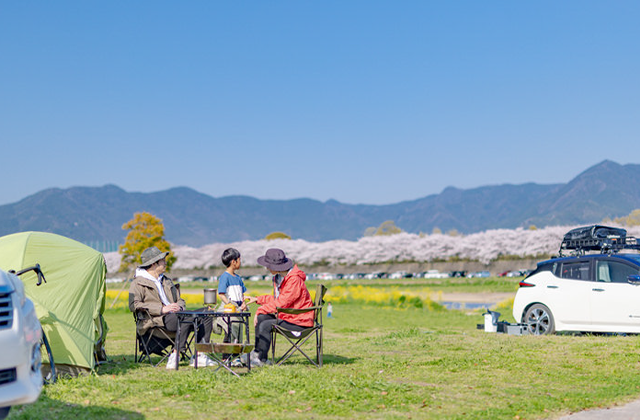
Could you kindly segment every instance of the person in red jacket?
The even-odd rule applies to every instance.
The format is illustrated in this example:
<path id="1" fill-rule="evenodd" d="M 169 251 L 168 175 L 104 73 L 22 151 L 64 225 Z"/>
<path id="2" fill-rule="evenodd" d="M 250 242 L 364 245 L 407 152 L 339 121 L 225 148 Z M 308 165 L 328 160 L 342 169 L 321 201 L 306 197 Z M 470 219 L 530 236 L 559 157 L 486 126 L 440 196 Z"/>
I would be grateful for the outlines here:
<path id="1" fill-rule="evenodd" d="M 271 345 L 271 331 L 274 324 L 282 325 L 293 331 L 300 331 L 312 326 L 314 322 L 314 312 L 310 311 L 302 314 L 287 314 L 281 313 L 276 316 L 276 307 L 301 309 L 313 306 L 313 302 L 305 284 L 306 274 L 295 265 L 291 259 L 287 258 L 281 249 L 273 248 L 267 250 L 264 256 L 259 257 L 257 262 L 267 268 L 273 276 L 273 295 L 264 295 L 248 298 L 250 303 L 256 303 L 261 306 L 256 310 L 254 319 L 255 333 L 255 349 L 251 354 L 251 366 L 262 366 L 267 362 L 269 349 Z"/>

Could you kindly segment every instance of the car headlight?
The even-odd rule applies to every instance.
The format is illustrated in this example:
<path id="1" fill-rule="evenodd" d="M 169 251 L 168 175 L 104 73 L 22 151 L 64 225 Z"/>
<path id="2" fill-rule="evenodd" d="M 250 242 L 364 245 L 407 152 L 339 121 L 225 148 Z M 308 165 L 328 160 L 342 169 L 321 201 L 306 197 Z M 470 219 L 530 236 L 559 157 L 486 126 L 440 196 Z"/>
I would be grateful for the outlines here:
<path id="1" fill-rule="evenodd" d="M 37 342 L 35 346 L 33 348 L 31 360 L 31 370 L 35 373 L 40 373 L 41 369 L 42 361 L 41 351 L 40 346 L 41 346 L 40 342 Z"/>

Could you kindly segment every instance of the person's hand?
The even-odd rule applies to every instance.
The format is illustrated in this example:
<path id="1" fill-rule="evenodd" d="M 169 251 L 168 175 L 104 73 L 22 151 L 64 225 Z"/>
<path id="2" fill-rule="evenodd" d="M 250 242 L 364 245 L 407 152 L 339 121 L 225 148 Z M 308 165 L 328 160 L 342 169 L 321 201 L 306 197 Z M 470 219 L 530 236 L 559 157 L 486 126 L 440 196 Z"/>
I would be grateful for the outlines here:
<path id="1" fill-rule="evenodd" d="M 241 306 L 240 307 L 240 311 L 243 312 L 247 309 L 247 304 L 243 302 Z"/>
<path id="2" fill-rule="evenodd" d="M 175 303 L 171 303 L 171 304 L 164 306 L 163 305 L 162 312 L 163 314 L 176 312 L 181 310 L 182 309 L 179 304 Z"/>
<path id="3" fill-rule="evenodd" d="M 258 327 L 257 326 L 257 321 L 258 323 L 257 317 L 257 313 L 254 317 L 254 328 Z"/>

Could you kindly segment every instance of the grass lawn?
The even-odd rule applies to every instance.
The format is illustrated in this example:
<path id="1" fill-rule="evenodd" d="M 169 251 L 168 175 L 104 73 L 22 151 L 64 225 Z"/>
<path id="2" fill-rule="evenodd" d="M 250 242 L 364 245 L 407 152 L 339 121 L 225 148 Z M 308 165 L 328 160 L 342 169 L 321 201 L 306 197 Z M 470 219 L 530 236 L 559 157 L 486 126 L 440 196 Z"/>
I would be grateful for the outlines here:
<path id="1" fill-rule="evenodd" d="M 183 364 L 178 372 L 133 363 L 134 327 L 131 314 L 124 308 L 109 309 L 105 315 L 110 328 L 106 348 L 112 362 L 100 367 L 95 375 L 63 380 L 45 388 L 36 404 L 13 408 L 9 419 L 141 419 L 145 418 L 200 419 L 343 419 L 522 419 L 553 418 L 573 411 L 625 402 L 640 396 L 640 338 L 633 336 L 585 336 L 559 335 L 547 337 L 515 336 L 486 333 L 475 327 L 483 322 L 482 311 L 468 313 L 389 303 L 377 304 L 358 301 L 333 303 L 333 319 L 325 319 L 325 349 L 324 366 L 317 370 L 298 356 L 284 366 L 260 368 L 236 378 L 221 370 L 213 374 L 212 368 L 193 369 Z"/>

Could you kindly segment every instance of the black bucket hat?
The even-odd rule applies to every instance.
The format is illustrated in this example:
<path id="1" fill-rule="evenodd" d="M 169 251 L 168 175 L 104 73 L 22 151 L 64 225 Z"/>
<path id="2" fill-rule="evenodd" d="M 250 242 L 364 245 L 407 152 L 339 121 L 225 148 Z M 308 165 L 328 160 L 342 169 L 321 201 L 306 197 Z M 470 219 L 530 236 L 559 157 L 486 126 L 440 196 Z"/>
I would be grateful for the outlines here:
<path id="1" fill-rule="evenodd" d="M 271 270 L 272 271 L 287 271 L 293 267 L 293 261 L 286 257 L 285 253 L 281 249 L 273 248 L 267 250 L 264 256 L 259 257 L 257 260 L 258 264 L 262 265 Z"/>

